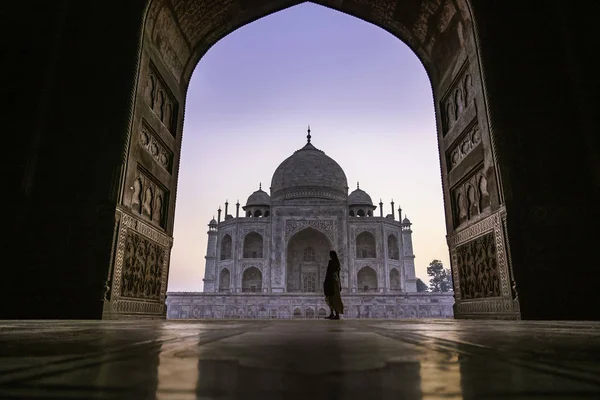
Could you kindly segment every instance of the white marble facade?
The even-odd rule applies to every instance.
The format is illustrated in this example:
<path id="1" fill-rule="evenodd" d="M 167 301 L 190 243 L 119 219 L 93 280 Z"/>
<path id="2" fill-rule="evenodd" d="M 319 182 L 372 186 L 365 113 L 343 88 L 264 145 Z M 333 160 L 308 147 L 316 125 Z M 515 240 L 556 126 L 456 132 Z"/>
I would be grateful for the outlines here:
<path id="1" fill-rule="evenodd" d="M 210 220 L 203 293 L 168 293 L 168 318 L 319 318 L 326 310 L 322 287 L 330 250 L 337 251 L 341 264 L 342 297 L 346 307 L 346 317 L 367 318 L 381 318 L 452 317 L 452 294 L 436 294 L 416 293 L 416 283 L 411 224 L 391 202 L 391 213 L 383 217 L 383 204 L 374 205 L 369 195 L 358 187 L 348 195 L 348 185 L 344 171 L 336 162 L 311 144 L 309 131 L 307 144 L 280 164 L 272 177 L 270 195 L 260 188 L 249 197 L 242 209 L 236 203 L 235 216 L 228 214 L 229 208 L 226 203 L 224 219 Z"/>

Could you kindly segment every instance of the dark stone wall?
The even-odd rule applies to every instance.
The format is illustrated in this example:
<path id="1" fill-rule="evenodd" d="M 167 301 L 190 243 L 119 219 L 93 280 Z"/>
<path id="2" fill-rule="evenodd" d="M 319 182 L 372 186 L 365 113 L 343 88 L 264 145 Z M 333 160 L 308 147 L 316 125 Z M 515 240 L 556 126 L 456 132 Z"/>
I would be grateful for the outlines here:
<path id="1" fill-rule="evenodd" d="M 473 7 L 477 24 L 493 132 L 498 141 L 498 156 L 505 193 L 509 244 L 523 319 L 600 319 L 600 302 L 597 292 L 599 273 L 595 262 L 597 250 L 600 195 L 598 135 L 600 131 L 597 114 L 598 67 L 592 53 L 600 47 L 590 16 L 597 15 L 599 6 L 591 1 L 497 2 L 474 0 Z"/>
<path id="2" fill-rule="evenodd" d="M 7 212 L 9 216 L 7 249 L 13 261 L 5 265 L 1 288 L 3 306 L 0 318 L 99 318 L 101 314 L 103 287 L 109 264 L 121 165 L 123 160 L 137 69 L 138 48 L 145 2 L 137 1 L 82 2 L 78 1 L 32 2 L 15 2 L 4 9 L 12 22 L 4 36 L 10 43 L 9 56 L 3 64 L 14 107 L 11 113 L 12 129 L 6 129 L 7 151 L 12 159 Z"/>

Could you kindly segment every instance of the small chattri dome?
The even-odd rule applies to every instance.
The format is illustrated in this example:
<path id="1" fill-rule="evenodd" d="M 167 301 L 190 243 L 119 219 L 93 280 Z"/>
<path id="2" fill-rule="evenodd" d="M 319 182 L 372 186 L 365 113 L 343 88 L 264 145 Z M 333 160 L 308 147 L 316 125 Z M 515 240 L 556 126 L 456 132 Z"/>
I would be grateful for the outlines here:
<path id="1" fill-rule="evenodd" d="M 267 206 L 271 204 L 271 199 L 268 193 L 262 190 L 261 184 L 258 190 L 252 193 L 247 200 L 246 204 L 244 208 L 250 206 Z"/>
<path id="2" fill-rule="evenodd" d="M 402 222 L 403 223 L 407 224 L 410 223 L 411 223 L 409 219 L 406 217 L 405 217 Z"/>
<path id="3" fill-rule="evenodd" d="M 348 197 L 348 205 L 352 206 L 355 205 L 367 205 L 372 206 L 373 204 L 371 197 L 357 185 L 357 189 L 350 193 Z"/>
<path id="4" fill-rule="evenodd" d="M 217 225 L 217 222 L 214 218 L 214 217 L 210 220 L 209 225 Z"/>

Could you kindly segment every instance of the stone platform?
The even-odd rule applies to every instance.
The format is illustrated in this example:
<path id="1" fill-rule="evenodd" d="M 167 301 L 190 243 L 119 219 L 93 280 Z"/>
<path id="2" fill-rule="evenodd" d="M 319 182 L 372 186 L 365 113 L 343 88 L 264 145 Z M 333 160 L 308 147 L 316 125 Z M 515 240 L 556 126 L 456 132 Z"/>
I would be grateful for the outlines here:
<path id="1" fill-rule="evenodd" d="M 600 323 L 546 323 L 498 321 L 494 322 L 445 320 L 253 320 L 181 321 L 0 321 L 0 399 L 365 399 L 600 399 Z"/>
<path id="2" fill-rule="evenodd" d="M 167 318 L 172 319 L 234 318 L 257 319 L 290 319 L 294 318 L 311 319 L 321 319 L 329 313 L 323 294 L 286 293 L 214 293 L 192 292 L 172 292 L 167 294 Z M 352 318 L 453 318 L 454 293 L 342 293 L 345 309 L 344 316 Z"/>

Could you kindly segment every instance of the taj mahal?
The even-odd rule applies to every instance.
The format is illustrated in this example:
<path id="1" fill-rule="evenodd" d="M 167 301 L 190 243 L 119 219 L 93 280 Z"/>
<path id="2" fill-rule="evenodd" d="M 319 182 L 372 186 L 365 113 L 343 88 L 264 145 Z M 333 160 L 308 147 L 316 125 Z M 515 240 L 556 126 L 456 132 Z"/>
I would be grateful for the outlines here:
<path id="1" fill-rule="evenodd" d="M 342 299 L 345 307 L 343 318 L 453 318 L 453 295 L 448 293 L 417 293 L 411 223 L 391 201 L 391 212 L 384 215 L 384 203 L 374 204 L 369 194 L 358 186 L 350 194 L 346 174 L 339 164 L 312 144 L 309 127 L 306 144 L 282 162 L 271 177 L 270 195 L 261 187 L 249 196 L 241 212 L 239 201 L 235 204 L 235 216 L 229 213 L 229 203 L 223 210 L 219 207 L 217 219 L 209 222 L 203 292 L 171 292 L 167 298 L 167 317 L 172 319 L 203 318 L 324 318 L 329 311 L 323 293 L 323 286 L 330 250 L 337 251 L 341 264 Z"/>

